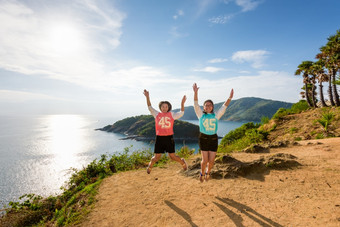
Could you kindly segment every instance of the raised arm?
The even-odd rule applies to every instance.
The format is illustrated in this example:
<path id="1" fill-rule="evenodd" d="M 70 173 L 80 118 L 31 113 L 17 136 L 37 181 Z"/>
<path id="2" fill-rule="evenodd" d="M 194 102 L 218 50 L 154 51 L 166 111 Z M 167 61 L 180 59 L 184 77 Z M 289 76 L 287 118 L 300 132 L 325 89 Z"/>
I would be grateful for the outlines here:
<path id="1" fill-rule="evenodd" d="M 143 94 L 144 94 L 146 98 L 147 104 L 148 107 L 152 105 L 151 104 L 149 94 L 149 90 L 148 92 L 145 88 Z"/>
<path id="2" fill-rule="evenodd" d="M 201 108 L 198 104 L 198 90 L 199 88 L 196 83 L 193 84 L 194 98 L 194 108 L 196 115 L 198 118 L 199 120 L 201 116 L 202 116 L 203 112 Z"/>
<path id="3" fill-rule="evenodd" d="M 234 92 L 232 88 L 230 94 L 229 98 L 225 101 L 224 105 L 227 107 L 230 103 L 230 102 L 233 97 Z"/>
<path id="4" fill-rule="evenodd" d="M 194 101 L 198 101 L 198 90 L 199 88 L 195 82 L 193 85 L 194 97 Z"/>
<path id="5" fill-rule="evenodd" d="M 181 111 L 184 111 L 184 105 L 186 100 L 186 96 L 184 95 L 181 102 Z"/>

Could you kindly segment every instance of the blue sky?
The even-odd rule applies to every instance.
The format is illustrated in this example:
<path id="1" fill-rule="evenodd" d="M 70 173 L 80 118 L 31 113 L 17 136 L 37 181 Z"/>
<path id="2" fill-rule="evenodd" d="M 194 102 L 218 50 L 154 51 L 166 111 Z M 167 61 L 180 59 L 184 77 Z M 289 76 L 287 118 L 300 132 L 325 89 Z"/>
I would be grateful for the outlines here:
<path id="1" fill-rule="evenodd" d="M 169 100 L 175 108 L 179 108 L 182 96 L 186 95 L 188 99 L 185 105 L 193 105 L 192 83 L 196 82 L 200 88 L 199 95 L 200 103 L 209 98 L 217 102 L 221 102 L 228 98 L 231 87 L 235 90 L 234 100 L 244 97 L 256 97 L 291 102 L 298 102 L 302 79 L 293 75 L 297 67 L 303 60 L 313 60 L 322 45 L 326 44 L 328 37 L 340 29 L 340 1 L 336 0 L 118 0 L 104 1 L 84 0 L 62 1 L 42 0 L 8 1 L 0 0 L 0 115 L 13 114 L 86 114 L 122 117 L 148 113 L 143 90 L 148 88 L 153 106 L 162 100 Z"/>

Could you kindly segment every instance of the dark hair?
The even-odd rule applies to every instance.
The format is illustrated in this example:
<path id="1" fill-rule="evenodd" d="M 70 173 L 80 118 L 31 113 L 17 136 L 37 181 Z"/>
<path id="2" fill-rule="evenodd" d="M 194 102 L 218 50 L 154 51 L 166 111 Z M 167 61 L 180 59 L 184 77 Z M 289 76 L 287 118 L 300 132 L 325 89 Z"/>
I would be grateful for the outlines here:
<path id="1" fill-rule="evenodd" d="M 205 103 L 202 105 L 204 105 L 208 102 L 210 102 L 211 103 L 213 108 L 212 107 L 212 112 L 211 113 L 215 112 L 214 111 L 214 104 L 212 100 L 209 99 L 203 102 Z M 204 110 L 203 113 L 207 114 Z"/>
<path id="2" fill-rule="evenodd" d="M 159 108 L 161 111 L 161 109 L 162 104 L 167 104 L 168 106 L 168 112 L 171 111 L 172 107 L 173 106 L 169 103 L 171 102 L 166 101 L 161 101 L 159 104 Z"/>

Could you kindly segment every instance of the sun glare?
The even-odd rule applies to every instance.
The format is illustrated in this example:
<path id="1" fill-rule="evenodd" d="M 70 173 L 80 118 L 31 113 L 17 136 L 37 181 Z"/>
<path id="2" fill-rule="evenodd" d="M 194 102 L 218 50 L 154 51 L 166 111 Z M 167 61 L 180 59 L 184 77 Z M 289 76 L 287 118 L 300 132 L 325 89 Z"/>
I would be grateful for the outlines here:
<path id="1" fill-rule="evenodd" d="M 47 43 L 48 47 L 53 51 L 59 53 L 72 53 L 76 52 L 80 50 L 82 45 L 82 41 L 80 33 L 76 28 L 70 25 L 60 24 L 59 25 L 55 25 L 50 27 L 48 34 Z"/>
<path id="2" fill-rule="evenodd" d="M 82 117 L 75 115 L 51 115 L 48 119 L 48 123 L 50 130 L 50 139 L 51 137 L 50 149 L 51 153 L 55 155 L 55 159 L 54 160 L 57 166 L 62 169 L 66 167 L 67 168 L 70 166 L 74 166 L 75 162 L 77 162 L 77 154 L 82 152 L 84 148 L 86 141 L 84 131 L 80 129 L 86 125 L 86 121 Z"/>

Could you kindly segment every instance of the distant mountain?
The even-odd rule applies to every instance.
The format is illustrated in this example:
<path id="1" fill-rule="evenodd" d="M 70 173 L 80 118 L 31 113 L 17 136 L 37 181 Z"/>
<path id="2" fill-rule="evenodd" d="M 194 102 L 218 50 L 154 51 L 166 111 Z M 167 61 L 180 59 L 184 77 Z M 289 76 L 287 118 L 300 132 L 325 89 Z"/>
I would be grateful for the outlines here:
<path id="1" fill-rule="evenodd" d="M 112 125 L 108 125 L 102 128 L 96 129 L 98 130 L 109 132 L 119 133 L 127 135 L 126 139 L 147 140 L 151 140 L 155 139 L 155 118 L 151 115 L 139 115 L 141 116 L 130 117 L 120 120 L 116 122 Z M 179 140 L 197 140 L 199 132 L 199 127 L 191 123 L 179 120 L 175 120 L 174 125 L 174 139 Z"/>
<path id="2" fill-rule="evenodd" d="M 280 108 L 285 108 L 287 109 L 292 107 L 293 103 L 284 102 L 252 97 L 243 98 L 236 100 L 232 100 L 225 113 L 220 120 L 237 121 L 247 121 L 260 122 L 262 117 L 266 117 L 271 118 L 276 112 Z M 194 106 L 189 106 L 185 108 L 185 113 L 181 120 L 197 120 L 197 117 L 194 111 Z M 224 102 L 215 103 L 215 110 L 218 110 Z M 179 111 L 179 109 L 174 109 L 175 112 Z M 199 102 L 203 104 L 204 100 L 203 101 Z"/>

